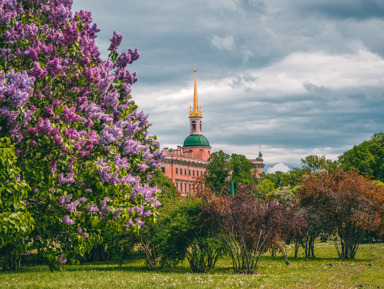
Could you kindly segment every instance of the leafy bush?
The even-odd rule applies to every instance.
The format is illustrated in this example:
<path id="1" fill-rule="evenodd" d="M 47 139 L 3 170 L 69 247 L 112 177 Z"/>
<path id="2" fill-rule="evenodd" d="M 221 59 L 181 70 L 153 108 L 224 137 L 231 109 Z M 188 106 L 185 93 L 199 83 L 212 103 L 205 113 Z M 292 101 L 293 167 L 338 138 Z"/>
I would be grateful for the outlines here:
<path id="1" fill-rule="evenodd" d="M 20 170 L 16 165 L 16 159 L 14 147 L 11 143 L 9 138 L 2 138 L 0 141 L 0 255 L 5 257 L 3 269 L 15 269 L 18 265 L 18 261 L 24 251 L 26 251 L 26 245 L 23 241 L 24 237 L 33 230 L 33 219 L 31 215 L 27 210 L 27 204 L 25 200 L 27 197 L 27 193 L 29 188 L 25 181 L 20 179 Z"/>
<path id="2" fill-rule="evenodd" d="M 232 257 L 233 267 L 234 272 L 239 273 L 253 273 L 256 269 L 260 256 L 269 250 L 280 251 L 286 259 L 285 245 L 282 242 L 281 237 L 292 219 L 291 214 L 284 206 L 275 201 L 262 202 L 256 198 L 251 192 L 244 192 L 229 196 L 214 197 L 205 199 L 205 203 L 201 217 L 213 233 L 225 243 Z"/>

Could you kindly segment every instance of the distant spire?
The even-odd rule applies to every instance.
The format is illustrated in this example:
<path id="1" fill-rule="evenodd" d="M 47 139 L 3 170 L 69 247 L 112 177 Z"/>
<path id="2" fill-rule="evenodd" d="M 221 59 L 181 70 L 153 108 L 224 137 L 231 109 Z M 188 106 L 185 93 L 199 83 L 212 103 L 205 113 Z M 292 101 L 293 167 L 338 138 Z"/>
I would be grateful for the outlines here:
<path id="1" fill-rule="evenodd" d="M 189 116 L 190 117 L 202 117 L 201 110 L 201 106 L 199 111 L 198 101 L 197 90 L 196 71 L 196 63 L 194 66 L 194 92 L 193 107 L 192 111 Z"/>
<path id="2" fill-rule="evenodd" d="M 259 154 L 256 160 L 260 160 L 263 161 L 263 156 L 261 150 L 261 143 L 259 147 L 260 147 L 260 149 Z"/>

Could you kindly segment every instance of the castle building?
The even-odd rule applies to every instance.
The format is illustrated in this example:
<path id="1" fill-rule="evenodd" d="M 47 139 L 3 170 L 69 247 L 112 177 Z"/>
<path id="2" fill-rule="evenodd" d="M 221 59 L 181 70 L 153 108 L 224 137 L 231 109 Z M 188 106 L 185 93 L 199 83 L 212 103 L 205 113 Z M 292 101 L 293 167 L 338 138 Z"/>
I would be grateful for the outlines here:
<path id="1" fill-rule="evenodd" d="M 183 146 L 177 146 L 177 149 L 165 148 L 163 151 L 166 155 L 162 162 L 161 168 L 164 175 L 171 179 L 180 193 L 184 196 L 192 192 L 197 178 L 202 176 L 205 172 L 211 152 L 211 147 L 207 138 L 203 135 L 202 124 L 202 117 L 201 107 L 198 106 L 197 84 L 196 77 L 196 67 L 194 70 L 194 86 L 193 107 L 190 107 L 189 121 L 190 123 L 190 134 L 184 141 Z M 260 152 L 258 158 L 250 161 L 255 165 L 255 173 L 258 175 L 262 173 L 264 168 L 263 159 L 260 147 Z"/>

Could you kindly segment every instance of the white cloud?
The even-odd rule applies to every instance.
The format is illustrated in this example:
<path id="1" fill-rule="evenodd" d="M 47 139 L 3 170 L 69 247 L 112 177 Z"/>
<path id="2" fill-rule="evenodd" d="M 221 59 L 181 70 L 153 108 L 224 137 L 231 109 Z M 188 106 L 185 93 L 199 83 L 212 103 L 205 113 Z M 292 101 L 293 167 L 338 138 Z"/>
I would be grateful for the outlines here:
<path id="1" fill-rule="evenodd" d="M 293 53 L 282 60 L 262 69 L 250 70 L 247 72 L 256 80 L 244 81 L 245 86 L 255 91 L 264 91 L 270 94 L 277 94 L 305 93 L 306 91 L 303 84 L 308 82 L 317 86 L 322 86 L 335 89 L 346 88 L 351 88 L 364 86 L 375 87 L 383 86 L 384 80 L 384 59 L 378 55 L 366 50 L 360 50 L 354 54 L 342 54 L 332 55 L 321 52 L 303 53 L 304 52 Z"/>
<path id="2" fill-rule="evenodd" d="M 234 38 L 231 36 L 220 37 L 215 35 L 211 38 L 211 45 L 216 48 L 220 50 L 226 50 L 230 51 L 234 49 L 235 47 L 235 45 Z"/>
<path id="3" fill-rule="evenodd" d="M 285 173 L 289 171 L 291 169 L 283 163 L 279 163 L 275 165 L 267 170 L 267 173 L 274 173 L 278 171 L 285 172 Z"/>

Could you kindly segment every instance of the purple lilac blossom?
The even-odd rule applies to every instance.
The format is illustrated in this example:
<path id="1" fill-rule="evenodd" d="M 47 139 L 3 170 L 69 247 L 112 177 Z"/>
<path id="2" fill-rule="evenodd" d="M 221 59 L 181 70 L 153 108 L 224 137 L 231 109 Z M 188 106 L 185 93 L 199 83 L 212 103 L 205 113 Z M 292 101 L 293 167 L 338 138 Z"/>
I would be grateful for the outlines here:
<path id="1" fill-rule="evenodd" d="M 128 228 L 134 224 L 132 220 L 132 218 L 130 218 L 129 221 L 127 221 L 124 225 L 124 227 L 128 229 Z"/>
<path id="2" fill-rule="evenodd" d="M 76 209 L 79 204 L 79 200 L 75 200 L 77 201 L 71 202 L 71 203 L 67 205 L 66 209 L 69 213 L 73 213 Z"/>
<path id="3" fill-rule="evenodd" d="M 121 214 L 120 209 L 121 208 L 118 208 L 113 216 L 113 219 L 116 220 L 120 217 Z"/>
<path id="4" fill-rule="evenodd" d="M 136 224 L 139 228 L 143 226 L 141 225 L 143 225 L 146 223 L 139 218 L 137 218 L 135 219 L 136 223 Z"/>
<path id="5" fill-rule="evenodd" d="M 152 213 L 151 211 L 145 211 L 143 215 L 144 219 L 145 218 L 149 216 L 153 214 Z"/>
<path id="6" fill-rule="evenodd" d="M 58 257 L 58 263 L 63 264 L 65 264 L 67 262 L 67 258 L 63 259 L 63 257 L 64 256 L 60 255 Z"/>
<path id="7" fill-rule="evenodd" d="M 49 166 L 51 170 L 52 174 L 55 174 L 57 165 L 57 161 L 55 160 L 53 160 L 50 164 Z"/>
<path id="8" fill-rule="evenodd" d="M 100 203 L 100 206 L 105 206 L 109 200 L 111 198 L 107 197 L 103 197 L 105 198 L 101 201 L 100 201 L 99 205 Z"/>
<path id="9" fill-rule="evenodd" d="M 37 142 L 35 140 L 31 140 L 30 143 L 30 147 L 34 149 L 37 147 Z"/>
<path id="10" fill-rule="evenodd" d="M 66 176 L 68 177 L 64 177 L 64 174 L 62 173 L 61 172 L 58 176 L 58 183 L 61 184 L 69 184 L 74 182 L 74 173 L 70 173 Z"/>
<path id="11" fill-rule="evenodd" d="M 61 66 L 61 61 L 63 61 L 59 58 L 56 58 L 48 62 L 46 68 L 48 72 L 50 75 L 55 76 L 63 71 L 63 66 Z"/>
<path id="12" fill-rule="evenodd" d="M 111 43 L 109 50 L 113 51 L 111 52 L 116 52 L 118 47 L 119 47 L 122 41 L 122 34 L 118 33 L 115 30 L 113 33 L 113 37 L 110 39 Z"/>
<path id="13" fill-rule="evenodd" d="M 91 213 L 92 214 L 97 213 L 95 212 L 99 212 L 99 210 L 97 206 L 95 205 L 89 205 L 87 208 L 87 212 Z"/>
<path id="14" fill-rule="evenodd" d="M 66 202 L 64 203 L 69 203 L 72 199 L 73 198 L 73 194 L 70 194 L 66 196 L 64 201 Z"/>
<path id="15" fill-rule="evenodd" d="M 142 204 L 140 207 L 136 207 L 136 212 L 140 217 L 142 215 L 144 210 L 144 206 Z"/>
<path id="16" fill-rule="evenodd" d="M 62 223 L 64 224 L 71 225 L 75 224 L 75 220 L 74 222 L 72 219 L 70 219 L 68 215 L 65 215 L 61 220 Z"/>

